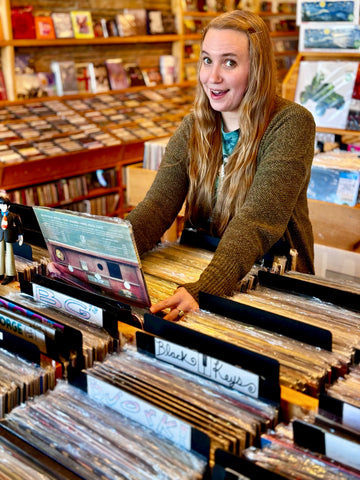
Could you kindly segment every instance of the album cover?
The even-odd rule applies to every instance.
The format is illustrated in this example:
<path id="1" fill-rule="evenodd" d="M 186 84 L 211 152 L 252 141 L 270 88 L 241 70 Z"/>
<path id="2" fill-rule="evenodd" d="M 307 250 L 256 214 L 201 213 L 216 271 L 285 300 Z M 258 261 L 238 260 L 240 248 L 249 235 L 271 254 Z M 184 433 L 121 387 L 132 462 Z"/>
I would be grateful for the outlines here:
<path id="1" fill-rule="evenodd" d="M 33 14 L 33 8 L 30 4 L 26 6 L 11 7 L 11 20 L 13 36 L 14 39 L 35 39 L 36 37 L 35 26 Z"/>
<path id="2" fill-rule="evenodd" d="M 32 98 L 36 98 L 40 96 L 40 82 L 36 73 L 15 73 L 15 85 L 18 98 L 23 99 Z"/>
<path id="3" fill-rule="evenodd" d="M 298 5 L 297 14 L 297 20 L 299 25 L 302 22 L 341 22 L 358 23 L 359 11 L 359 4 L 357 1 L 349 0 L 338 0 L 324 1 L 316 0 L 312 1 L 306 0 L 308 1 L 300 1 Z"/>
<path id="4" fill-rule="evenodd" d="M 117 24 L 115 19 L 110 19 L 106 21 L 106 27 L 108 34 L 109 37 L 119 36 L 119 34 Z"/>
<path id="5" fill-rule="evenodd" d="M 78 93 L 77 79 L 76 74 L 75 61 L 53 61 L 51 64 L 51 68 L 54 74 L 57 92 L 58 96 L 74 94 Z"/>
<path id="6" fill-rule="evenodd" d="M 145 81 L 143 75 L 143 74 L 138 64 L 134 63 L 128 63 L 124 65 L 124 67 L 130 82 L 130 86 L 141 86 L 145 85 Z"/>
<path id="7" fill-rule="evenodd" d="M 135 16 L 132 14 L 117 14 L 116 17 L 116 22 L 119 36 L 124 37 L 137 35 L 137 31 L 136 20 Z"/>
<path id="8" fill-rule="evenodd" d="M 141 68 L 146 87 L 147 86 L 153 86 L 162 84 L 162 79 L 159 67 L 147 67 L 142 69 Z"/>
<path id="9" fill-rule="evenodd" d="M 348 61 L 300 61 L 299 71 L 295 95 L 295 101 L 308 109 L 313 115 L 317 126 L 324 127 L 345 129 L 347 121 L 350 104 L 358 68 L 358 62 Z"/>
<path id="10" fill-rule="evenodd" d="M 56 37 L 57 38 L 74 38 L 74 32 L 71 19 L 69 12 L 53 12 L 51 15 L 53 21 Z"/>
<path id="11" fill-rule="evenodd" d="M 162 22 L 165 35 L 166 34 L 174 34 L 176 33 L 176 29 L 175 16 L 172 12 L 164 12 L 163 10 L 162 15 Z"/>
<path id="12" fill-rule="evenodd" d="M 149 34 L 163 34 L 164 32 L 164 28 L 162 16 L 162 12 L 157 10 L 152 10 L 148 11 L 148 30 Z"/>
<path id="13" fill-rule="evenodd" d="M 144 279 L 140 261 L 130 223 L 117 218 L 93 216 L 77 214 L 64 210 L 56 210 L 43 207 L 33 207 L 44 237 L 48 250 L 55 271 L 59 271 L 61 276 L 66 280 L 86 286 L 91 290 L 97 290 L 114 298 L 121 298 L 142 306 L 150 305 L 147 289 Z"/>
<path id="14" fill-rule="evenodd" d="M 351 24 L 340 24 L 336 22 L 332 23 L 327 23 L 325 26 L 320 23 L 309 23 L 301 25 L 299 36 L 299 51 L 316 51 L 320 52 L 325 51 L 334 52 L 355 53 L 359 51 L 360 47 L 360 26 Z"/>
<path id="15" fill-rule="evenodd" d="M 55 96 L 56 94 L 56 90 L 55 77 L 53 72 L 37 72 L 36 74 L 38 78 L 40 85 L 40 89 L 42 93 L 41 96 Z"/>
<path id="16" fill-rule="evenodd" d="M 51 16 L 35 16 L 34 20 L 35 22 L 36 38 L 41 39 L 54 39 L 56 38 L 55 33 L 55 31 L 52 18 Z"/>
<path id="17" fill-rule="evenodd" d="M 129 88 L 130 84 L 123 62 L 121 58 L 116 58 L 112 59 L 106 59 L 105 64 L 107 70 L 109 83 L 111 90 L 119 90 Z"/>
<path id="18" fill-rule="evenodd" d="M 94 37 L 108 37 L 107 30 L 104 31 L 103 25 L 105 24 L 106 27 L 106 23 L 104 23 L 101 21 L 105 19 L 100 19 L 93 22 Z"/>
<path id="19" fill-rule="evenodd" d="M 78 89 L 79 93 L 93 92 L 97 92 L 96 86 L 96 82 L 94 66 L 92 62 L 75 63 L 76 72 Z"/>
<path id="20" fill-rule="evenodd" d="M 71 19 L 75 38 L 94 38 L 94 32 L 93 28 L 91 12 L 87 11 L 71 11 L 70 14 Z"/>
<path id="21" fill-rule="evenodd" d="M 134 17 L 135 19 L 135 35 L 140 35 L 138 36 L 146 35 L 147 33 L 147 14 L 146 9 L 140 8 L 126 8 L 122 11 L 124 15 L 130 15 Z"/>

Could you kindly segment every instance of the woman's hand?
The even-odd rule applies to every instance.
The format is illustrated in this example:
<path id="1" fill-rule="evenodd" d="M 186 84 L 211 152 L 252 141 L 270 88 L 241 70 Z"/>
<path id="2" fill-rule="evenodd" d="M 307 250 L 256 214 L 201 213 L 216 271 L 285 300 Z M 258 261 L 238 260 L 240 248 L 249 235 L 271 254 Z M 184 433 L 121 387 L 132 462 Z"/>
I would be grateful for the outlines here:
<path id="1" fill-rule="evenodd" d="M 199 309 L 199 305 L 189 292 L 183 287 L 179 287 L 176 291 L 172 296 L 151 306 L 149 310 L 153 313 L 156 313 L 169 307 L 170 311 L 165 317 L 164 315 L 164 319 L 169 320 L 175 321 L 179 319 L 187 312 L 191 311 L 195 311 Z"/>

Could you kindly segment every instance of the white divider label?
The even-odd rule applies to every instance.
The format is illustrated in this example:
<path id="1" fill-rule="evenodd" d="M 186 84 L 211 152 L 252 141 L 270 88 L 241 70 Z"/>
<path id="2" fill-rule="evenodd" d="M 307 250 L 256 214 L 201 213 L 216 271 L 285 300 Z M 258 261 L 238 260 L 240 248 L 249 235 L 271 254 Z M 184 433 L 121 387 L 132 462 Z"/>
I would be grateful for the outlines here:
<path id="1" fill-rule="evenodd" d="M 66 313 L 91 323 L 94 325 L 101 327 L 103 326 L 103 310 L 97 307 L 77 299 L 68 296 L 61 293 L 33 283 L 33 294 L 34 298 L 50 307 L 58 309 Z"/>
<path id="2" fill-rule="evenodd" d="M 343 408 L 343 424 L 351 428 L 360 432 L 360 409 L 357 407 L 344 403 Z"/>
<path id="3" fill-rule="evenodd" d="M 106 382 L 92 376 L 88 374 L 87 379 L 87 387 L 88 395 L 94 400 L 112 409 L 150 429 L 159 435 L 168 439 L 180 446 L 190 451 L 191 449 L 191 426 L 166 412 L 141 399 Z"/>
<path id="4" fill-rule="evenodd" d="M 253 397 L 258 398 L 259 394 L 259 376 L 253 373 L 193 350 L 159 338 L 155 338 L 155 357 L 158 359 L 191 372 L 212 380 L 229 388 Z"/>
<path id="5" fill-rule="evenodd" d="M 360 470 L 360 445 L 330 433 L 325 433 L 325 455 L 339 462 L 352 467 L 356 469 Z"/>

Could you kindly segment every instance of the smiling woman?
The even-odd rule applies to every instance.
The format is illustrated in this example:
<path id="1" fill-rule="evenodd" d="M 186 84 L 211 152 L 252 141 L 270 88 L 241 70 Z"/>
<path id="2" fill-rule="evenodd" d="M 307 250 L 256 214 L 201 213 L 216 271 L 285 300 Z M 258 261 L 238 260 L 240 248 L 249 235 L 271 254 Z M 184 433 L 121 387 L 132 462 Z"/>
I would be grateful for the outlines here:
<path id="1" fill-rule="evenodd" d="M 231 295 L 237 284 L 248 272 L 256 261 L 273 249 L 281 247 L 281 254 L 287 254 L 291 248 L 298 251 L 297 270 L 313 274 L 313 236 L 308 214 L 307 191 L 314 151 L 315 123 L 308 110 L 276 95 L 276 70 L 271 38 L 267 27 L 259 16 L 250 12 L 235 10 L 215 18 L 205 28 L 202 39 L 198 84 L 193 112 L 185 117 L 169 142 L 159 170 L 152 186 L 143 201 L 127 217 L 131 223 L 140 255 L 154 247 L 164 232 L 173 223 L 185 200 L 187 226 L 217 238 L 219 242 L 212 260 L 197 281 L 183 285 L 169 298 L 151 307 L 153 313 L 170 307 L 166 319 L 175 320 L 181 313 L 198 309 L 198 295 L 200 291 L 222 296 Z"/>

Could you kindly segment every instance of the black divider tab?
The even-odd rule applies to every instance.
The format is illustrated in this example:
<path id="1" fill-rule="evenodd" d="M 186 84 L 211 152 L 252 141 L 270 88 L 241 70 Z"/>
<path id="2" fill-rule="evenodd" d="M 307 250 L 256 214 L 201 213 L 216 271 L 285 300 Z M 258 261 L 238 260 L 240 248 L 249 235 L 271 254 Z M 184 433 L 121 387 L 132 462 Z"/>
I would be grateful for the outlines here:
<path id="1" fill-rule="evenodd" d="M 292 276 L 274 274 L 266 271 L 259 271 L 258 274 L 259 284 L 280 290 L 304 295 L 317 298 L 327 302 L 360 312 L 360 295 L 356 293 L 327 285 L 322 285 L 314 282 L 314 281 L 291 277 Z"/>
<path id="2" fill-rule="evenodd" d="M 41 353 L 38 347 L 34 344 L 7 331 L 2 331 L 1 334 L 0 347 L 12 353 L 19 355 L 26 360 L 40 365 L 40 357 Z"/>
<path id="3" fill-rule="evenodd" d="M 199 292 L 199 304 L 200 308 L 245 323 L 290 337 L 304 343 L 332 351 L 332 334 L 330 331 L 317 327 L 270 312 L 227 299 L 202 292 Z"/>
<path id="4" fill-rule="evenodd" d="M 250 372 L 259 377 L 259 397 L 278 403 L 280 399 L 279 372 L 279 365 L 278 361 L 260 354 L 245 349 L 232 344 L 212 337 L 153 315 L 144 314 L 144 332 L 140 331 L 136 331 L 136 339 L 138 349 L 155 357 L 155 338 L 148 335 L 149 334 L 187 349 L 190 349 L 203 355 L 204 360 L 207 356 L 217 360 Z"/>
<path id="5" fill-rule="evenodd" d="M 289 478 L 268 470 L 251 462 L 245 458 L 237 456 L 224 450 L 218 449 L 215 453 L 215 464 L 212 473 L 211 480 L 238 480 L 244 478 L 248 480 L 281 480 Z"/>

